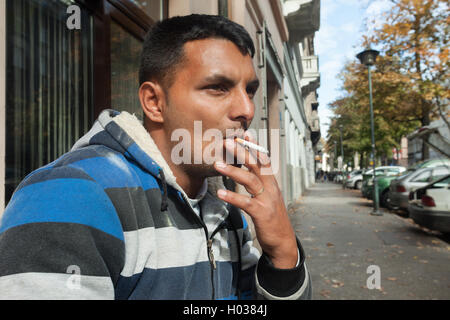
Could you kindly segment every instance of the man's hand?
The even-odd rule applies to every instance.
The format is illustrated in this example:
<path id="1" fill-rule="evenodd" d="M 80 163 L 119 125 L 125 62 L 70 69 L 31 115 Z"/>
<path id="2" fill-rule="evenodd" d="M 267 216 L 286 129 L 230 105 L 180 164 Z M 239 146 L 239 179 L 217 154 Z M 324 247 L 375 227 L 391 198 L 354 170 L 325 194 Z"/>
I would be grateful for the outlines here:
<path id="1" fill-rule="evenodd" d="M 253 197 L 236 193 L 228 190 L 218 190 L 217 194 L 219 198 L 235 206 L 240 208 L 250 215 L 255 226 L 256 235 L 262 249 L 269 257 L 276 268 L 283 269 L 295 268 L 298 258 L 297 244 L 294 231 L 289 220 L 281 192 L 271 169 L 270 158 L 265 154 L 252 150 L 248 150 L 238 143 L 230 139 L 224 141 L 226 151 L 236 157 L 248 170 L 223 163 L 225 162 L 217 162 L 214 164 L 217 171 L 223 175 L 232 179 L 243 186 Z M 246 134 L 245 139 L 251 142 L 256 143 L 252 137 Z"/>

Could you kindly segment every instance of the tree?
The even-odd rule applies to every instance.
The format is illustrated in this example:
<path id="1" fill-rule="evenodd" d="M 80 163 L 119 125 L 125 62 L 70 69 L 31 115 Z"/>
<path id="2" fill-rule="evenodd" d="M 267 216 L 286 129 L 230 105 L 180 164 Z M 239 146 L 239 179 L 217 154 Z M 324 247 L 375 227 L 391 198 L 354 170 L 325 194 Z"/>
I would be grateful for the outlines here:
<path id="1" fill-rule="evenodd" d="M 418 127 L 428 125 L 433 118 L 442 114 L 449 97 L 449 32 L 449 8 L 445 0 L 391 0 L 392 6 L 389 11 L 374 19 L 382 24 L 361 40 L 362 47 L 375 47 L 381 51 L 372 72 L 376 148 L 378 156 L 382 154 L 390 155 L 393 146 L 400 147 L 401 138 Z M 351 61 L 345 65 L 340 75 L 343 95 L 329 105 L 336 115 L 329 129 L 328 142 L 329 150 L 334 146 L 333 141 L 339 141 L 339 125 L 343 124 L 344 149 L 346 156 L 356 151 L 368 155 L 371 151 L 368 79 L 367 68 L 356 61 Z M 424 159 L 429 157 L 428 146 L 424 144 L 422 155 Z"/>
<path id="2" fill-rule="evenodd" d="M 450 12 L 447 0 L 391 0 L 392 8 L 376 19 L 383 19 L 384 23 L 369 36 L 363 39 L 363 45 L 381 46 L 382 56 L 389 57 L 397 66 L 396 73 L 406 86 L 408 99 L 403 103 L 402 110 L 408 114 L 413 114 L 418 117 L 422 126 L 429 125 L 432 118 L 438 114 L 441 102 L 449 98 L 448 78 L 449 74 L 449 44 L 450 36 L 449 32 Z M 428 148 L 424 143 L 423 158 L 428 158 L 429 154 Z"/>
<path id="3" fill-rule="evenodd" d="M 400 147 L 402 137 L 416 128 L 420 123 L 420 110 L 414 102 L 415 97 L 410 95 L 409 88 L 410 84 L 408 78 L 398 73 L 400 66 L 391 56 L 380 56 L 375 65 L 375 69 L 372 73 L 374 117 L 376 149 L 378 157 L 382 155 L 386 158 L 392 156 L 392 147 Z M 367 68 L 355 61 L 346 64 L 340 75 L 342 82 L 341 91 L 345 94 L 332 102 L 330 106 L 336 116 L 332 122 L 329 131 L 328 143 L 329 147 L 334 146 L 332 141 L 340 141 L 339 125 L 343 125 L 344 154 L 349 155 L 357 151 L 364 157 L 371 153 L 371 138 L 368 80 Z"/>

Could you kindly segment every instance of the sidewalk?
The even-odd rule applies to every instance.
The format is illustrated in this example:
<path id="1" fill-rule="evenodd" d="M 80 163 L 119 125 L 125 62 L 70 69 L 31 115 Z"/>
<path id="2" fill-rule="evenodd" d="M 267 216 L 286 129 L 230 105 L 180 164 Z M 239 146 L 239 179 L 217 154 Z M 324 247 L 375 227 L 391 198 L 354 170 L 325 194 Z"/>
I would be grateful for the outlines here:
<path id="1" fill-rule="evenodd" d="M 313 299 L 450 299 L 450 245 L 436 236 L 440 233 L 428 232 L 411 221 L 384 210 L 384 216 L 371 216 L 372 202 L 362 198 L 359 190 L 343 190 L 341 184 L 327 183 L 318 183 L 309 189 L 301 199 L 289 210 L 292 223 L 296 232 L 304 247 L 307 266 L 313 280 Z M 379 266 L 381 289 L 370 289 L 366 287 L 367 280 L 373 273 L 367 273 L 367 268 L 372 265 Z"/>

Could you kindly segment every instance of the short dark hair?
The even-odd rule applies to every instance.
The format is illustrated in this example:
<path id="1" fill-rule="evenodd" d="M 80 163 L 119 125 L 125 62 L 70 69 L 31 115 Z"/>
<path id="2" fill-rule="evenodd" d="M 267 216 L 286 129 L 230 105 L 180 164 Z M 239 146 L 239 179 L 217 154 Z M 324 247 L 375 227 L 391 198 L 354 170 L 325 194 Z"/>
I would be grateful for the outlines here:
<path id="1" fill-rule="evenodd" d="M 193 14 L 186 16 L 178 16 L 157 22 L 150 30 L 145 37 L 141 57 L 139 73 L 139 84 L 151 80 L 159 80 L 164 87 L 169 88 L 172 84 L 176 68 L 183 60 L 184 56 L 183 45 L 189 41 L 211 38 L 227 39 L 234 43 L 244 55 L 248 54 L 253 58 L 255 51 L 253 42 L 247 31 L 240 25 L 232 21 L 221 16 Z"/>

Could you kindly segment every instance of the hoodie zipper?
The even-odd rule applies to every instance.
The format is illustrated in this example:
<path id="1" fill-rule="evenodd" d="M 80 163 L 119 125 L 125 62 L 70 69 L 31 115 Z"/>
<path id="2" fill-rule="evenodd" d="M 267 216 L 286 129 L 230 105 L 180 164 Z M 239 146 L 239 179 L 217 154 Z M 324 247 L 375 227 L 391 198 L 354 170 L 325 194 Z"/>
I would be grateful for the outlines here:
<path id="1" fill-rule="evenodd" d="M 216 233 L 222 229 L 223 229 L 224 225 L 222 222 L 212 233 L 209 239 L 207 239 L 208 254 L 209 260 L 214 271 L 216 268 L 216 264 L 213 252 L 212 250 L 213 238 Z"/>
<path id="2" fill-rule="evenodd" d="M 202 219 L 196 214 L 189 204 L 189 203 L 185 196 L 182 193 L 182 196 L 184 200 L 188 205 L 190 210 L 197 218 L 203 228 L 203 229 L 205 233 L 207 244 L 207 254 L 211 269 L 211 274 L 212 296 L 212 300 L 215 300 L 215 296 L 214 275 L 214 270 L 217 268 L 212 248 L 213 240 L 214 235 L 223 228 L 224 224 L 225 223 L 222 223 L 212 232 L 210 237 L 208 237 L 208 231 L 206 226 Z"/>

